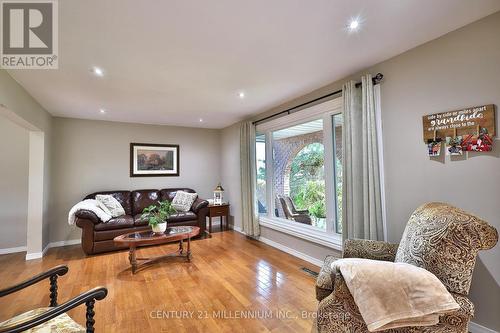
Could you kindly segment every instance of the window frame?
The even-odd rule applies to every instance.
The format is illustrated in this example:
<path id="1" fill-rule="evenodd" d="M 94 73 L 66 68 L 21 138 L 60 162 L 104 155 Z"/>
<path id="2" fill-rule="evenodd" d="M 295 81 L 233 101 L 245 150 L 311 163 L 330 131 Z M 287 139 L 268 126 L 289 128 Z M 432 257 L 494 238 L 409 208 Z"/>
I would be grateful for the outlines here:
<path id="1" fill-rule="evenodd" d="M 339 250 L 342 250 L 342 234 L 336 232 L 336 207 L 335 186 L 327 186 L 325 194 L 327 208 L 326 231 L 313 226 L 299 223 L 292 223 L 288 220 L 274 216 L 275 206 L 275 197 L 273 181 L 274 177 L 273 158 L 273 140 L 272 133 L 278 130 L 294 126 L 303 123 L 319 119 L 323 119 L 323 127 L 325 155 L 325 183 L 335 184 L 335 180 L 333 120 L 333 116 L 343 112 L 342 97 L 339 97 L 301 110 L 297 112 L 278 118 L 256 126 L 256 132 L 260 134 L 265 134 L 266 140 L 266 201 L 267 214 L 263 215 L 259 215 L 259 225 L 325 246 Z"/>

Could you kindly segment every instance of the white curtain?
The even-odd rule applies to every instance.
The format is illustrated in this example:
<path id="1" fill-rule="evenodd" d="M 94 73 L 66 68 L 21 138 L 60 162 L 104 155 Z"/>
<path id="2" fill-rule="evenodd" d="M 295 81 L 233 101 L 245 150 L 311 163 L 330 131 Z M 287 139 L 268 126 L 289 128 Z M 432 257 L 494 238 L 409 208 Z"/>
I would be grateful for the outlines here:
<path id="1" fill-rule="evenodd" d="M 260 235 L 260 228 L 258 220 L 258 216 L 255 204 L 256 168 L 255 153 L 255 126 L 250 122 L 245 122 L 241 124 L 240 131 L 240 154 L 241 176 L 241 188 L 242 210 L 242 231 L 249 236 L 256 237 Z"/>
<path id="2" fill-rule="evenodd" d="M 374 88 L 371 75 L 369 74 L 362 77 L 362 88 L 356 88 L 353 81 L 346 83 L 343 87 L 344 120 L 343 129 L 343 186 L 342 215 L 343 239 L 357 239 L 384 240 L 382 213 L 382 206 L 379 163 L 379 153 L 377 139 L 376 108 L 379 104 L 375 102 Z"/>

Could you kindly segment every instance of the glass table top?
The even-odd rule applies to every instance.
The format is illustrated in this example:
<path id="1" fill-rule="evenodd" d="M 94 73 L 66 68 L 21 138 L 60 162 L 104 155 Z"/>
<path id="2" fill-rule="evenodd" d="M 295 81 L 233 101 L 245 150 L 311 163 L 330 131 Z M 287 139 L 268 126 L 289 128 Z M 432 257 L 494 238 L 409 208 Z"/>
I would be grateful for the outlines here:
<path id="1" fill-rule="evenodd" d="M 173 236 L 175 235 L 189 233 L 193 231 L 193 227 L 189 226 L 177 226 L 175 227 L 167 227 L 166 231 L 163 233 L 156 233 L 151 230 L 144 231 L 132 233 L 127 235 L 124 239 L 135 239 L 135 240 L 155 238 L 160 237 L 167 236 Z"/>

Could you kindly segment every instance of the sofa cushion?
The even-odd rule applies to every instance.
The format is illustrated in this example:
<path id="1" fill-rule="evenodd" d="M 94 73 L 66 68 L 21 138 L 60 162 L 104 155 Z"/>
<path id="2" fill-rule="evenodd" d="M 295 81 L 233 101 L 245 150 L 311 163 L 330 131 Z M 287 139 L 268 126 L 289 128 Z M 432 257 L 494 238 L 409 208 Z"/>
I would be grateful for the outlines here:
<path id="1" fill-rule="evenodd" d="M 168 220 L 168 222 L 181 222 L 193 220 L 197 220 L 197 216 L 194 212 L 190 211 L 186 211 L 188 212 L 178 212 L 170 216 L 170 217 Z"/>
<path id="2" fill-rule="evenodd" d="M 197 216 L 194 212 L 190 211 L 186 212 L 179 212 L 172 215 L 170 217 L 167 221 L 167 224 L 170 223 L 182 222 L 187 221 L 197 220 Z M 140 217 L 143 214 L 138 214 L 134 216 L 134 225 L 137 226 L 144 226 L 148 225 L 148 220 Z"/>
<path id="3" fill-rule="evenodd" d="M 84 199 L 95 199 L 97 194 L 98 195 L 112 195 L 121 205 L 124 209 L 126 215 L 132 215 L 131 195 L 131 191 L 105 191 L 103 192 L 97 192 L 89 195 Z"/>
<path id="4" fill-rule="evenodd" d="M 160 196 L 160 192 L 157 190 L 139 190 L 137 191 L 132 191 L 131 195 L 132 205 L 132 214 L 130 215 L 142 214 L 143 210 L 147 207 L 151 205 L 156 205 L 161 200 Z"/>
<path id="5" fill-rule="evenodd" d="M 134 218 L 134 225 L 137 226 L 144 226 L 148 225 L 148 219 L 142 217 L 142 213 L 134 215 L 133 220 Z"/>
<path id="6" fill-rule="evenodd" d="M 133 227 L 134 225 L 134 219 L 129 215 L 121 215 L 123 216 L 116 217 L 109 220 L 108 222 L 104 223 L 100 223 L 95 225 L 94 230 L 98 231 L 119 229 Z"/>
<path id="7" fill-rule="evenodd" d="M 160 192 L 161 196 L 161 200 L 164 201 L 166 200 L 171 202 L 175 196 L 178 190 L 179 191 L 183 191 L 189 193 L 195 193 L 197 192 L 192 189 L 188 188 L 170 188 L 166 189 L 162 189 Z"/>
<path id="8" fill-rule="evenodd" d="M 169 223 L 168 227 L 185 226 L 194 226 L 199 227 L 199 224 L 195 221 L 185 221 L 183 222 L 173 222 Z M 203 234 L 202 230 L 200 233 L 201 234 Z"/>
<path id="9" fill-rule="evenodd" d="M 152 229 L 148 226 L 137 226 L 133 227 L 120 229 L 108 230 L 95 231 L 94 234 L 94 241 L 97 242 L 106 241 L 110 241 L 112 242 L 115 237 L 125 234 L 132 233 L 138 231 L 150 230 Z"/>
<path id="10" fill-rule="evenodd" d="M 412 214 L 404 232 L 402 239 L 397 251 L 395 262 L 403 262 L 424 268 L 437 276 L 449 291 L 464 295 L 468 295 L 478 250 L 491 248 L 496 244 L 498 237 L 497 230 L 480 219 L 459 209 L 444 203 L 429 203 L 420 207 Z"/>

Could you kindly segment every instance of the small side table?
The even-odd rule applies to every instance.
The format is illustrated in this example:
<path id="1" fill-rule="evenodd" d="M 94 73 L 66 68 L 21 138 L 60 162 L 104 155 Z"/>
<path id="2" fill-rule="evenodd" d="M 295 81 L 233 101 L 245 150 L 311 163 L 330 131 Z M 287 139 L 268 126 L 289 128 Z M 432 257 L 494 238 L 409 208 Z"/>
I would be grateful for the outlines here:
<path id="1" fill-rule="evenodd" d="M 229 203 L 225 203 L 221 205 L 210 205 L 208 206 L 209 210 L 209 215 L 208 213 L 209 221 L 209 228 L 208 230 L 209 236 L 212 232 L 212 218 L 215 217 L 220 217 L 221 225 L 221 231 L 224 231 L 223 217 L 224 217 L 227 231 L 229 228 L 229 210 L 230 206 Z"/>

